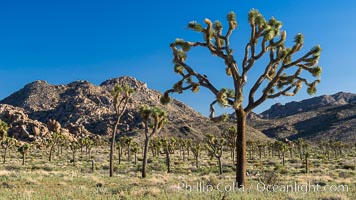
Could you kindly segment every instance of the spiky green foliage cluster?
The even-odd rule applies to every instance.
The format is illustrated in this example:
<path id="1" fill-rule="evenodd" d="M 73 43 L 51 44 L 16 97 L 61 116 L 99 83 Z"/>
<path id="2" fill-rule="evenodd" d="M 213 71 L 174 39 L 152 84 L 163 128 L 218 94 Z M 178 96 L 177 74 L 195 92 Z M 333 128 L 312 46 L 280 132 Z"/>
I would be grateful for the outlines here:
<path id="1" fill-rule="evenodd" d="M 205 146 L 207 150 L 208 150 L 210 155 L 213 156 L 217 157 L 217 158 L 222 156 L 223 148 L 223 147 L 225 144 L 226 140 L 223 138 L 217 138 L 213 135 L 211 134 L 207 134 L 205 141 L 206 142 Z"/>
<path id="2" fill-rule="evenodd" d="M 295 36 L 294 41 L 295 43 L 302 44 L 304 43 L 304 36 L 300 33 L 299 33 Z"/>
<path id="3" fill-rule="evenodd" d="M 9 128 L 8 124 L 0 119 L 0 140 L 2 140 L 2 139 L 7 137 L 7 132 Z"/>
<path id="4" fill-rule="evenodd" d="M 147 121 L 152 120 L 152 124 L 153 128 L 161 129 L 166 122 L 167 122 L 167 113 L 161 108 L 156 106 L 152 107 L 151 107 L 147 105 L 142 105 L 139 110 L 139 112 L 144 121 Z"/>
<path id="5" fill-rule="evenodd" d="M 169 153 L 173 152 L 175 147 L 177 143 L 177 140 L 175 138 L 171 137 L 167 138 L 169 137 L 164 137 L 160 139 L 162 145 L 165 150 L 169 152 L 167 153 Z"/>
<path id="6" fill-rule="evenodd" d="M 18 147 L 18 150 L 22 155 L 27 154 L 27 153 L 29 150 L 31 146 L 31 145 L 27 143 L 23 143 L 22 145 Z"/>
<path id="7" fill-rule="evenodd" d="M 191 21 L 193 22 L 189 22 L 188 27 L 189 28 L 193 30 L 198 32 L 202 32 L 203 30 L 203 29 L 202 25 L 195 21 Z"/>
<path id="8" fill-rule="evenodd" d="M 129 98 L 127 97 L 131 97 L 134 92 L 134 89 L 130 86 L 126 84 L 126 85 L 123 86 L 117 85 L 114 87 L 111 93 L 114 98 L 124 97 Z"/>

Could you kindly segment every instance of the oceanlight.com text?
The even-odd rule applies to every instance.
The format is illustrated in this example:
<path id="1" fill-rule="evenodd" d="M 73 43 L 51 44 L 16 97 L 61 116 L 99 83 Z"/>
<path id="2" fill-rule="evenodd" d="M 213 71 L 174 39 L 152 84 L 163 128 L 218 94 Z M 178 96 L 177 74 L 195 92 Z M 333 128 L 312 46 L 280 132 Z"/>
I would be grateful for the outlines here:
<path id="1" fill-rule="evenodd" d="M 284 184 L 276 185 L 278 184 L 271 185 L 261 182 L 256 183 L 252 183 L 248 186 L 239 188 L 237 188 L 235 182 L 220 182 L 213 185 L 208 183 L 202 182 L 186 183 L 188 182 L 180 182 L 177 186 L 178 192 L 211 192 L 215 191 L 227 193 L 225 192 L 250 192 L 254 191 L 258 192 L 287 193 L 302 193 L 304 194 L 314 192 L 318 193 L 329 192 L 338 192 L 345 193 L 349 192 L 349 185 L 321 185 L 317 183 L 311 183 L 309 182 L 305 184 L 301 184 L 296 182 L 282 185 Z"/>

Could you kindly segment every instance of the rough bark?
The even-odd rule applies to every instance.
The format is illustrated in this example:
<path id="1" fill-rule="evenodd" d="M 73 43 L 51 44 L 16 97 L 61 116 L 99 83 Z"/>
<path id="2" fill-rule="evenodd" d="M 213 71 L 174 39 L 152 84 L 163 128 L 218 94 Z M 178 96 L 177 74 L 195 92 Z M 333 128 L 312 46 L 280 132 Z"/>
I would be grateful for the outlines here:
<path id="1" fill-rule="evenodd" d="M 113 130 L 111 141 L 110 150 L 110 163 L 109 176 L 112 177 L 113 175 L 113 158 L 115 145 L 115 141 L 117 129 L 120 119 L 121 118 L 117 118 L 117 119 L 114 125 Z"/>
<path id="2" fill-rule="evenodd" d="M 144 178 L 148 175 L 146 173 L 147 163 L 147 158 L 148 148 L 149 142 L 149 138 L 147 135 L 145 139 L 144 154 L 143 160 L 142 171 L 142 178 Z"/>
<path id="3" fill-rule="evenodd" d="M 247 115 L 242 108 L 237 110 L 235 110 L 237 119 L 237 128 L 236 149 L 236 186 L 240 188 L 241 187 L 245 186 L 246 182 L 246 117 Z"/>

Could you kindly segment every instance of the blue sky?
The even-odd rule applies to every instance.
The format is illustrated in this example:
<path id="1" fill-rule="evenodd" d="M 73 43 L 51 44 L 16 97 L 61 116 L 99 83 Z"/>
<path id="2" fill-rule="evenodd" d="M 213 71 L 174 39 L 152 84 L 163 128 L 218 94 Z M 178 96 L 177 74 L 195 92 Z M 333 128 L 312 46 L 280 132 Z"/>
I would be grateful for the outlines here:
<path id="1" fill-rule="evenodd" d="M 78 80 L 88 80 L 95 84 L 99 84 L 109 78 L 129 75 L 148 83 L 149 87 L 163 92 L 172 86 L 180 77 L 173 72 L 172 55 L 169 44 L 177 38 L 182 38 L 193 41 L 202 39 L 200 35 L 187 29 L 187 23 L 191 21 L 202 22 L 205 17 L 224 22 L 226 14 L 232 10 L 236 13 L 239 26 L 231 38 L 238 63 L 250 33 L 247 17 L 248 11 L 255 7 L 267 18 L 274 17 L 283 22 L 283 30 L 287 30 L 287 39 L 291 42 L 297 33 L 301 32 L 305 35 L 304 53 L 318 43 L 323 49 L 320 64 L 323 68 L 323 75 L 316 95 L 331 94 L 341 91 L 356 93 L 356 68 L 355 64 L 356 48 L 356 2 L 352 0 L 329 1 L 321 0 L 267 0 L 227 0 L 223 1 L 199 0 L 179 0 L 124 1 L 120 0 L 112 1 L 71 1 L 67 0 L 55 1 L 32 1 L 0 0 L 0 100 L 20 89 L 26 84 L 35 80 L 44 80 L 53 84 L 63 84 Z M 224 76 L 224 67 L 222 61 L 211 57 L 207 51 L 193 50 L 188 62 L 207 75 L 220 87 L 231 84 Z M 214 99 L 209 92 L 202 90 L 197 94 L 188 93 L 174 96 L 204 114 L 208 113 L 209 103 Z M 260 112 L 270 107 L 270 105 L 278 102 L 282 103 L 309 98 L 304 87 L 296 97 L 286 97 L 267 101 L 254 111 Z M 258 69 L 263 69 L 265 63 L 259 62 L 249 76 L 249 81 L 254 79 L 259 73 Z"/>

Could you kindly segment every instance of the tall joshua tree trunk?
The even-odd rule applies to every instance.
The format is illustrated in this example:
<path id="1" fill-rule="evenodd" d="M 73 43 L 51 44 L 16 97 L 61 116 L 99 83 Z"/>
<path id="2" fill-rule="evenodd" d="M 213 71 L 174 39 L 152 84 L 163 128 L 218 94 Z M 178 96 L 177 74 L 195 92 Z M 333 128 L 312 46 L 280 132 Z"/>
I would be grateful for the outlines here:
<path id="1" fill-rule="evenodd" d="M 5 147 L 4 151 L 3 160 L 3 164 L 5 164 L 6 160 L 7 151 L 8 147 Z"/>
<path id="2" fill-rule="evenodd" d="M 113 175 L 113 158 L 115 146 L 115 141 L 117 129 L 118 126 L 120 121 L 120 118 L 118 117 L 114 125 L 113 130 L 111 141 L 110 150 L 110 173 L 109 171 L 110 175 L 108 176 L 112 177 Z"/>
<path id="3" fill-rule="evenodd" d="M 221 156 L 219 157 L 218 158 L 219 172 L 220 176 L 223 172 L 222 171 L 222 165 Z"/>
<path id="4" fill-rule="evenodd" d="M 237 128 L 236 149 L 236 183 L 237 187 L 240 187 L 245 185 L 246 167 L 246 117 L 247 115 L 242 108 L 237 110 L 235 110 L 237 119 Z"/>
<path id="5" fill-rule="evenodd" d="M 149 141 L 148 133 L 146 133 L 145 141 L 144 152 L 143 162 L 142 171 L 142 176 L 144 179 L 147 175 L 146 173 L 147 163 L 147 155 L 148 151 Z"/>
<path id="6" fill-rule="evenodd" d="M 167 172 L 167 173 L 171 173 L 170 162 L 170 152 L 168 147 L 167 146 L 165 150 L 166 158 Z"/>

